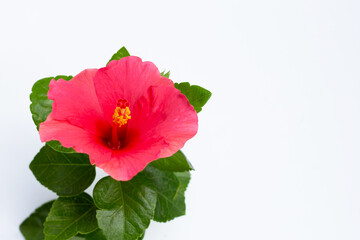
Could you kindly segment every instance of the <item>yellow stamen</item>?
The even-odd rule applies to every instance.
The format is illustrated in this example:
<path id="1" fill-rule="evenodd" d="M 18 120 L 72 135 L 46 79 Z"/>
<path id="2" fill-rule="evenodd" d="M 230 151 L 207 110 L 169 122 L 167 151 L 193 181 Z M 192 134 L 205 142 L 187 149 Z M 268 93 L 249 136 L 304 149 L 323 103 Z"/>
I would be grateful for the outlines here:
<path id="1" fill-rule="evenodd" d="M 121 106 L 120 107 L 116 107 L 114 113 L 113 118 L 113 122 L 115 123 L 120 127 L 127 124 L 129 119 L 131 119 L 131 113 L 129 107 Z"/>

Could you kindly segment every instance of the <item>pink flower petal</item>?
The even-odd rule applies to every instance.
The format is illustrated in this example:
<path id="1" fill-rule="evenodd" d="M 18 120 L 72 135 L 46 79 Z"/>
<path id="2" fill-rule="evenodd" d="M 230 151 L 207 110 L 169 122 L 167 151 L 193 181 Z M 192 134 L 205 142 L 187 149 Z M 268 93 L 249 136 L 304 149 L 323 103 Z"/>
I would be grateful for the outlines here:
<path id="1" fill-rule="evenodd" d="M 173 86 L 173 81 L 161 76 L 159 71 L 153 63 L 149 62 L 143 62 L 140 58 L 133 56 L 127 57 L 118 60 L 114 60 L 109 63 L 107 67 L 99 69 L 99 70 L 94 79 L 94 84 L 100 105 L 108 122 L 111 122 L 118 99 L 126 99 L 130 104 L 130 109 L 142 95 L 146 93 L 147 89 L 151 86 L 158 86 L 160 85 Z"/>
<path id="2" fill-rule="evenodd" d="M 102 138 L 95 135 L 90 132 L 79 127 L 73 125 L 68 122 L 64 121 L 54 120 L 52 114 L 50 114 L 45 122 L 41 124 L 39 129 L 40 137 L 42 142 L 47 142 L 53 140 L 58 140 L 65 147 L 70 147 L 74 148 L 76 152 L 89 154 L 90 158 L 101 159 L 101 161 L 109 161 L 111 158 L 112 152 L 104 142 Z"/>
<path id="3" fill-rule="evenodd" d="M 60 79 L 57 81 L 53 80 L 50 82 L 48 95 L 49 99 L 54 100 L 52 107 L 53 107 L 53 118 L 57 120 L 67 121 L 73 125 L 87 130 L 96 135 L 102 135 L 109 130 L 110 125 L 106 123 L 96 95 L 94 86 L 93 79 L 98 70 L 96 69 L 86 69 L 69 81 L 67 81 Z"/>
<path id="4" fill-rule="evenodd" d="M 142 133 L 141 137 L 145 138 L 150 135 L 155 135 L 162 137 L 170 145 L 160 151 L 159 158 L 168 157 L 172 155 L 183 147 L 186 141 L 193 137 L 197 133 L 198 127 L 198 119 L 197 114 L 193 107 L 189 103 L 188 99 L 180 91 L 173 87 L 161 86 L 156 87 L 150 87 L 146 94 L 142 97 L 134 107 L 133 112 L 133 120 L 129 124 L 128 128 L 130 129 L 135 128 Z"/>
<path id="5" fill-rule="evenodd" d="M 147 164 L 159 158 L 162 149 L 166 148 L 168 145 L 163 138 L 157 138 L 153 136 L 149 136 L 146 138 L 136 139 L 130 144 L 125 148 L 117 151 L 113 151 L 113 153 L 110 161 L 104 161 L 101 163 L 95 162 L 96 165 L 101 168 L 113 178 L 117 180 L 127 181 L 133 178 L 134 176 L 145 168 Z"/>

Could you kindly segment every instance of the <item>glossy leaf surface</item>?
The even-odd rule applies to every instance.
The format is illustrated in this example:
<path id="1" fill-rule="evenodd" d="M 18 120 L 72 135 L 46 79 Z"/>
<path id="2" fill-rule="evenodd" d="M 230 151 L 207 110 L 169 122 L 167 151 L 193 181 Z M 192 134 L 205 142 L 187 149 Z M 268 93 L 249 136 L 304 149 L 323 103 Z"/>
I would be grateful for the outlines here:
<path id="1" fill-rule="evenodd" d="M 184 193 L 187 187 L 183 188 L 185 183 L 184 178 L 179 179 L 177 173 L 162 171 L 150 166 L 148 166 L 143 173 L 149 180 L 155 188 L 157 195 L 157 200 L 154 217 L 154 221 L 163 222 L 169 221 L 177 217 L 184 215 L 186 209 Z M 182 176 L 190 176 L 188 172 L 184 172 Z"/>
<path id="2" fill-rule="evenodd" d="M 104 235 L 101 229 L 100 229 L 95 230 L 95 231 L 88 234 L 78 234 L 78 235 L 71 238 L 69 239 L 72 240 L 107 240 Z"/>
<path id="3" fill-rule="evenodd" d="M 141 173 L 129 181 L 116 181 L 110 177 L 106 177 L 100 180 L 95 187 L 93 195 L 95 204 L 100 210 L 97 211 L 97 216 L 99 227 L 103 230 L 104 234 L 108 240 L 135 240 L 142 236 L 145 229 L 149 226 L 150 220 L 153 216 L 156 203 L 156 192 L 149 186 L 149 182 L 145 179 Z"/>
<path id="4" fill-rule="evenodd" d="M 45 240 L 53 240 L 68 239 L 78 234 L 78 233 L 85 234 L 90 233 L 94 231 L 98 228 L 96 218 L 96 208 L 91 197 L 87 193 L 82 193 L 81 195 L 74 197 L 69 198 L 61 197 L 57 199 L 54 203 L 44 224 L 44 228 Z"/>
<path id="5" fill-rule="evenodd" d="M 79 153 L 69 154 L 58 152 L 45 145 L 35 157 L 31 163 L 30 168 L 38 181 L 43 185 L 56 193 L 60 196 L 74 196 L 81 193 L 91 185 L 95 177 L 95 167 L 90 164 L 88 155 Z"/>
<path id="6" fill-rule="evenodd" d="M 162 158 L 155 161 L 150 164 L 152 166 L 164 171 L 181 172 L 185 171 L 194 170 L 193 166 L 192 165 L 187 159 L 180 149 L 178 152 L 171 156 L 166 158 Z"/>

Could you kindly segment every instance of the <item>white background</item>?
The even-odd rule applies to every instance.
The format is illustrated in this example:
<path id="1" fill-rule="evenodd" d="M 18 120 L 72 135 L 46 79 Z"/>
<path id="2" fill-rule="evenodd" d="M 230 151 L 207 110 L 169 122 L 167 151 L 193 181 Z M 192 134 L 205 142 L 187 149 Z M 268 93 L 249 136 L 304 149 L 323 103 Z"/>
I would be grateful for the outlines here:
<path id="1" fill-rule="evenodd" d="M 187 215 L 165 224 L 151 223 L 145 239 L 152 240 L 216 239 L 273 240 L 356 240 L 360 239 L 360 64 L 360 2 L 355 0 L 261 1 L 210 1 L 80 1 L 1 1 L 0 6 L 0 161 L 0 239 L 13 240 L 22 239 L 18 226 L 33 210 L 44 202 L 56 196 L 36 181 L 28 166 L 42 145 L 31 118 L 29 96 L 33 83 L 38 79 L 59 74 L 74 75 L 86 68 L 100 68 L 124 44 L 132 54 L 153 62 L 161 69 L 171 69 L 171 79 L 178 82 L 185 81 L 207 87 L 214 95 L 200 114 L 200 126 L 198 135 L 187 143 L 184 151 L 196 168 L 187 192 Z M 100 172 L 97 179 L 104 175 Z"/>

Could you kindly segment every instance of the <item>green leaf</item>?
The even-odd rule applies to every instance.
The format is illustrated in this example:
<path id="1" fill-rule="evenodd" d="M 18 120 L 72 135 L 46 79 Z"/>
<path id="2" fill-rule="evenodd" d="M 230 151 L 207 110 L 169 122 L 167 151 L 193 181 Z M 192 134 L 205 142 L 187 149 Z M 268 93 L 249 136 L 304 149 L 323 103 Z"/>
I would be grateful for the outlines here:
<path id="1" fill-rule="evenodd" d="M 69 239 L 72 240 L 107 240 L 103 233 L 101 229 L 100 229 L 95 230 L 95 231 L 85 235 L 86 234 L 78 234 L 78 235 L 71 238 Z"/>
<path id="2" fill-rule="evenodd" d="M 58 152 L 45 145 L 35 157 L 31 163 L 30 168 L 38 181 L 43 185 L 56 193 L 60 196 L 74 196 L 81 193 L 91 185 L 95 177 L 95 167 L 90 164 L 88 155 L 79 153 L 69 154 Z"/>
<path id="3" fill-rule="evenodd" d="M 192 165 L 187 159 L 183 153 L 180 150 L 171 156 L 166 158 L 162 158 L 155 161 L 150 164 L 152 166 L 156 168 L 164 171 L 181 172 L 185 171 L 194 170 L 193 166 Z"/>
<path id="4" fill-rule="evenodd" d="M 44 204 L 35 210 L 28 218 L 24 220 L 20 226 L 20 230 L 26 240 L 44 240 L 43 228 L 43 224 L 47 216 L 54 201 L 51 201 Z"/>
<path id="5" fill-rule="evenodd" d="M 94 231 L 98 228 L 96 218 L 96 208 L 91 197 L 87 193 L 83 193 L 80 195 L 75 197 L 67 198 L 61 197 L 57 199 L 54 203 L 46 220 L 44 224 L 44 228 L 45 240 L 53 240 L 68 239 L 74 236 L 79 233 L 86 234 L 90 233 Z"/>
<path id="6" fill-rule="evenodd" d="M 184 193 L 186 189 L 182 189 L 182 184 L 176 174 L 171 172 L 162 171 L 150 166 L 148 166 L 142 173 L 151 181 L 155 188 L 157 195 L 157 201 L 155 211 L 154 220 L 160 222 L 165 222 L 173 219 L 180 216 L 185 215 L 185 209 L 186 211 Z M 187 171 L 185 174 L 189 174 Z"/>
<path id="7" fill-rule="evenodd" d="M 107 65 L 110 61 L 114 60 L 118 60 L 124 57 L 130 56 L 130 54 L 125 47 L 123 47 L 117 51 L 111 58 L 108 62 Z"/>
<path id="8" fill-rule="evenodd" d="M 166 72 L 165 70 L 160 73 L 160 75 L 164 77 L 169 78 L 170 76 L 170 71 Z"/>
<path id="9" fill-rule="evenodd" d="M 185 202 L 185 192 L 187 188 L 191 178 L 191 176 L 190 172 L 176 172 L 178 173 L 174 173 L 178 179 L 180 183 L 180 189 L 177 193 L 177 194 L 174 199 L 174 201 L 178 203 L 182 203 Z"/>
<path id="10" fill-rule="evenodd" d="M 149 184 L 148 180 L 140 173 L 131 180 L 124 182 L 115 180 L 110 177 L 106 177 L 100 180 L 95 186 L 93 194 L 95 204 L 101 210 L 97 210 L 97 216 L 99 227 L 103 230 L 104 234 L 108 240 L 136 240 L 143 234 L 145 229 L 149 226 L 150 220 L 153 216 L 156 203 L 156 194 Z"/>
<path id="11" fill-rule="evenodd" d="M 180 183 L 180 190 L 184 192 L 185 192 L 190 181 L 191 177 L 191 176 L 190 172 L 177 172 L 175 173 L 174 173 L 178 179 Z M 178 197 L 182 196 L 180 195 L 182 194 L 178 195 Z"/>
<path id="12" fill-rule="evenodd" d="M 45 121 L 48 116 L 52 111 L 52 100 L 48 99 L 47 94 L 49 90 L 49 84 L 52 79 L 58 80 L 59 79 L 63 79 L 67 81 L 72 79 L 74 77 L 70 76 L 59 75 L 55 77 L 50 77 L 39 80 L 33 85 L 32 92 L 30 95 L 31 104 L 30 107 L 30 112 L 31 110 L 33 120 L 38 130 L 40 123 Z M 54 150 L 62 152 L 72 153 L 76 152 L 71 148 L 66 148 L 62 146 L 58 141 L 51 141 L 50 145 Z"/>
<path id="13" fill-rule="evenodd" d="M 85 238 L 85 237 L 81 235 L 76 235 L 78 236 L 74 236 L 69 239 L 70 240 L 84 240 Z"/>
<path id="14" fill-rule="evenodd" d="M 190 181 L 191 176 L 190 172 L 177 172 L 173 174 L 177 177 L 177 178 L 180 184 L 180 186 L 177 190 L 176 194 L 173 197 L 171 204 L 168 205 L 168 214 L 164 216 L 164 215 L 154 215 L 160 217 L 156 219 L 154 217 L 154 220 L 161 222 L 171 220 L 176 217 L 178 217 L 186 214 L 185 193 L 185 192 Z M 162 211 L 158 210 L 159 213 L 163 213 L 165 211 Z"/>
<path id="15" fill-rule="evenodd" d="M 197 112 L 201 112 L 202 108 L 210 98 L 212 94 L 211 93 L 211 92 L 199 86 L 195 85 L 191 85 L 187 82 L 183 82 L 181 83 L 175 83 L 175 88 L 179 89 L 188 99 L 190 104 L 193 106 L 196 111 Z"/>
<path id="16" fill-rule="evenodd" d="M 73 148 L 69 148 L 63 147 L 59 141 L 50 141 L 45 144 L 49 146 L 56 151 L 64 153 L 76 153 L 76 152 Z"/>
<path id="17" fill-rule="evenodd" d="M 145 232 L 141 235 L 143 236 L 141 236 L 136 240 L 143 240 L 145 236 Z"/>

